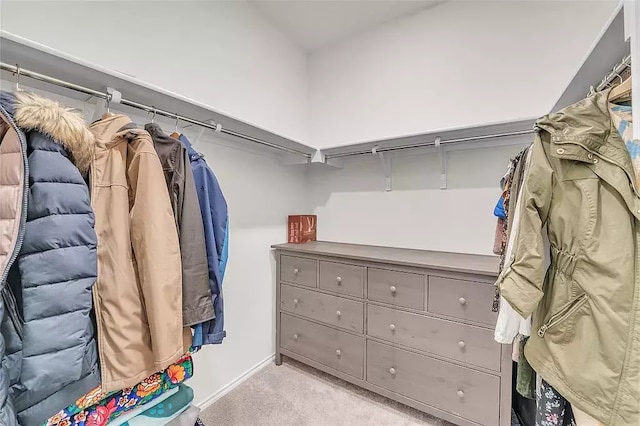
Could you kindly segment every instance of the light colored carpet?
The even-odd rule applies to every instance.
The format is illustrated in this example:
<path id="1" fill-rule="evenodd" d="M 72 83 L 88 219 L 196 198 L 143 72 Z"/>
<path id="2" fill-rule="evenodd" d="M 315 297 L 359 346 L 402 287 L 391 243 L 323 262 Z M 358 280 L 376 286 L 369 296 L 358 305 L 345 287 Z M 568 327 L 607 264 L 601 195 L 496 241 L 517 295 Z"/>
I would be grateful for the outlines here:
<path id="1" fill-rule="evenodd" d="M 206 426 L 282 426 L 286 425 L 305 426 L 362 426 L 447 426 L 452 424 L 352 385 L 288 358 L 284 358 L 283 366 L 277 367 L 273 364 L 266 367 L 201 413 L 200 417 Z"/>

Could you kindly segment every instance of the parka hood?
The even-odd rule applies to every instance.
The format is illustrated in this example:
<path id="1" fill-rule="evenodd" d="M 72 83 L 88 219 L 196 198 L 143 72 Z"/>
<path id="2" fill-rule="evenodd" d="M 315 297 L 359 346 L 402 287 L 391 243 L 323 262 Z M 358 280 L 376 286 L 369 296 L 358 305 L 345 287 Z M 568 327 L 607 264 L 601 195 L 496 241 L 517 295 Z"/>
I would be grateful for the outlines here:
<path id="1" fill-rule="evenodd" d="M 539 119 L 536 124 L 536 126 L 550 133 L 554 141 L 567 140 L 572 140 L 576 141 L 580 140 L 604 143 L 608 138 L 612 130 L 612 122 L 609 107 L 609 97 L 610 89 L 597 93 L 567 107 L 558 112 L 549 114 Z"/>
<path id="2" fill-rule="evenodd" d="M 3 92 L 0 100 L 7 111 L 12 114 L 17 125 L 26 131 L 33 130 L 41 132 L 66 148 L 69 152 L 75 165 L 82 173 L 86 173 L 89 169 L 93 158 L 95 142 L 95 137 L 88 128 L 83 116 L 81 113 L 65 107 L 56 102 L 31 93 L 21 92 L 10 94 Z"/>

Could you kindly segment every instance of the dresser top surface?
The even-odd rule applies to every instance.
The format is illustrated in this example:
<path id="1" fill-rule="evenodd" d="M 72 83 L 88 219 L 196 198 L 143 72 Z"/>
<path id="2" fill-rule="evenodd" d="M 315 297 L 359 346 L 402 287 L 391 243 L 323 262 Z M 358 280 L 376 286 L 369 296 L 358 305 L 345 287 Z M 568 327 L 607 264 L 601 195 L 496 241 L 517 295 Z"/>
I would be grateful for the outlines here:
<path id="1" fill-rule="evenodd" d="M 472 273 L 497 277 L 499 261 L 497 256 L 446 252 L 361 245 L 318 241 L 301 244 L 276 244 L 271 247 L 275 249 L 288 252 L 312 255 L 321 255 L 375 262 L 459 272 Z"/>

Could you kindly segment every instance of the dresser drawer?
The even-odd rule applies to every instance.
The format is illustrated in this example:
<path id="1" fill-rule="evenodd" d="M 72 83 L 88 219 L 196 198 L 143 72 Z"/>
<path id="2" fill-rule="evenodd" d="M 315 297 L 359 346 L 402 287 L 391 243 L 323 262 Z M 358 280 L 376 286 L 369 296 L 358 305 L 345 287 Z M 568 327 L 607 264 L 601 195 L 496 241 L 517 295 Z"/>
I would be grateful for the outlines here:
<path id="1" fill-rule="evenodd" d="M 495 326 L 497 318 L 497 313 L 491 311 L 492 304 L 495 292 L 495 286 L 491 284 L 447 278 L 429 276 L 428 283 L 428 311 L 439 314 L 445 315 Z"/>
<path id="2" fill-rule="evenodd" d="M 334 329 L 281 313 L 281 346 L 286 349 L 357 378 L 363 379 L 364 367 L 364 353 L 365 339 Z"/>
<path id="3" fill-rule="evenodd" d="M 300 288 L 282 284 L 281 289 L 281 309 L 285 311 L 309 318 L 335 326 L 360 333 L 364 332 L 364 304 L 359 302 Z"/>
<path id="4" fill-rule="evenodd" d="M 372 341 L 367 342 L 367 382 L 412 399 L 448 412 L 483 425 L 493 426 L 499 424 L 500 381 L 499 377 L 477 371 Z"/>
<path id="5" fill-rule="evenodd" d="M 373 305 L 368 305 L 367 330 L 369 335 L 412 348 L 460 361 L 465 363 L 500 371 L 500 345 L 495 342 L 492 330 L 424 316 Z"/>
<path id="6" fill-rule="evenodd" d="M 330 291 L 360 297 L 364 297 L 364 286 L 366 269 L 364 267 L 324 261 L 320 261 L 320 288 Z"/>
<path id="7" fill-rule="evenodd" d="M 424 310 L 425 280 L 424 275 L 387 270 L 369 268 L 368 272 L 367 299 L 381 302 L 420 310 Z"/>
<path id="8" fill-rule="evenodd" d="M 280 279 L 283 281 L 308 286 L 313 287 L 317 287 L 317 261 L 313 259 L 302 258 L 289 256 L 281 255 L 280 260 Z"/>

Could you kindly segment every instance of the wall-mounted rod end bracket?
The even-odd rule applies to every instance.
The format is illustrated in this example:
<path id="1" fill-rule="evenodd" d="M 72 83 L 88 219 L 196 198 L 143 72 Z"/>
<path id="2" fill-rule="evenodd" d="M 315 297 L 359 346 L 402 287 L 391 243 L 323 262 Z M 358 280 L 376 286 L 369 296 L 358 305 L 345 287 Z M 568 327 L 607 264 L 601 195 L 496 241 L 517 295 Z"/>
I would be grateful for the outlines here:
<path id="1" fill-rule="evenodd" d="M 108 96 L 108 102 L 113 103 L 120 104 L 122 99 L 122 93 L 114 88 L 111 87 L 107 87 L 106 91 Z"/>
<path id="2" fill-rule="evenodd" d="M 372 154 L 378 156 L 385 178 L 385 191 L 389 193 L 392 189 L 391 170 L 391 159 L 386 157 L 383 152 L 380 152 L 378 146 L 374 146 L 372 149 Z"/>
<path id="3" fill-rule="evenodd" d="M 434 144 L 438 152 L 440 163 L 440 189 L 447 189 L 447 158 L 446 151 L 444 146 L 441 142 L 441 138 L 437 137 L 434 142 Z"/>
<path id="4" fill-rule="evenodd" d="M 198 132 L 196 139 L 193 141 L 192 146 L 196 147 L 196 144 L 198 144 L 207 128 L 205 127 L 201 127 Z M 214 122 L 214 120 L 210 119 L 202 122 L 204 123 L 217 126 L 216 127 L 215 132 L 219 132 L 223 129 L 222 128 L 220 124 Z"/>

